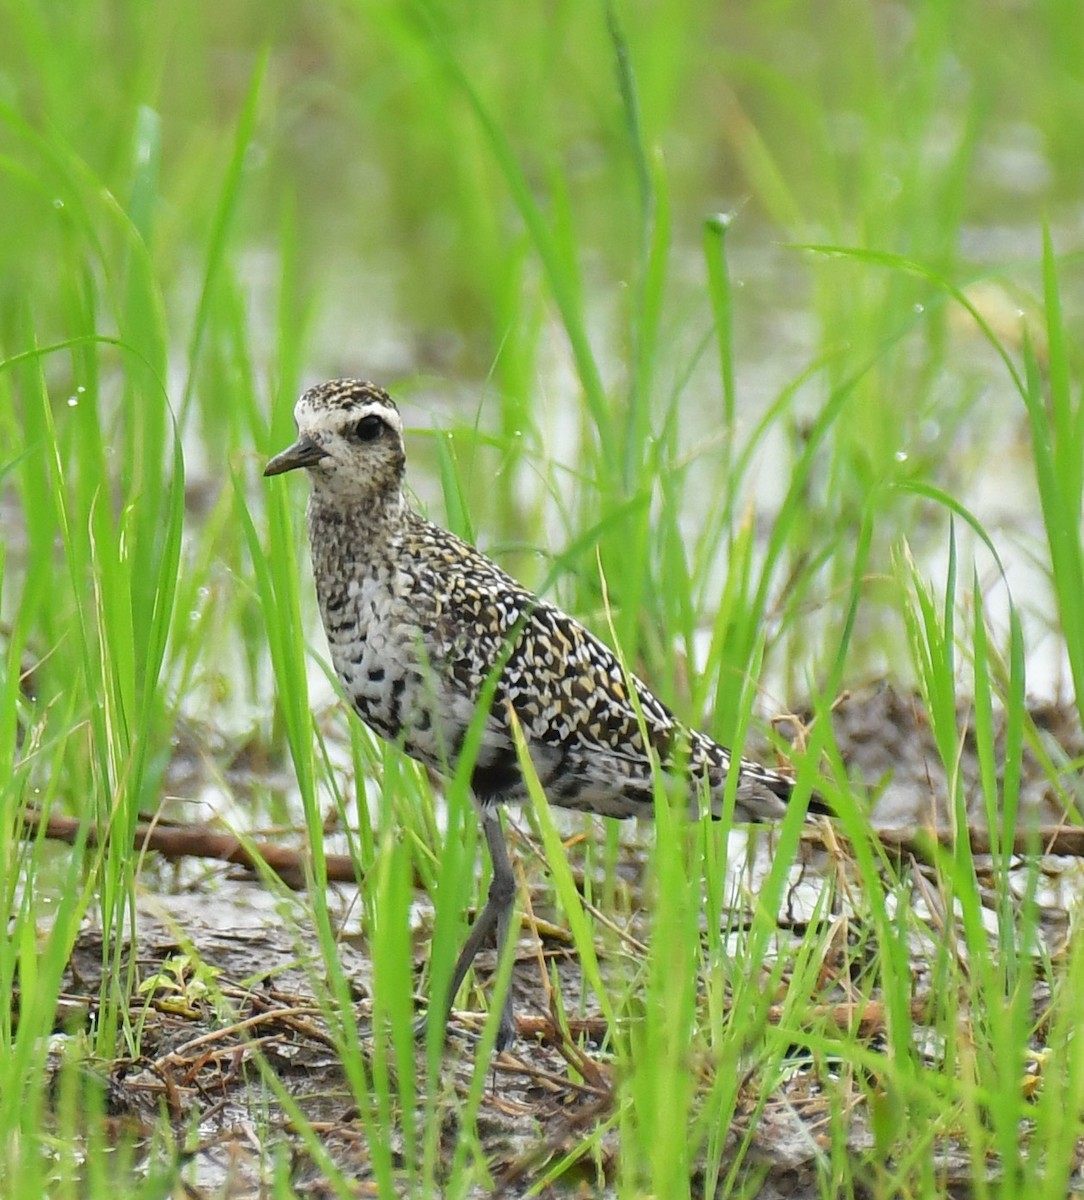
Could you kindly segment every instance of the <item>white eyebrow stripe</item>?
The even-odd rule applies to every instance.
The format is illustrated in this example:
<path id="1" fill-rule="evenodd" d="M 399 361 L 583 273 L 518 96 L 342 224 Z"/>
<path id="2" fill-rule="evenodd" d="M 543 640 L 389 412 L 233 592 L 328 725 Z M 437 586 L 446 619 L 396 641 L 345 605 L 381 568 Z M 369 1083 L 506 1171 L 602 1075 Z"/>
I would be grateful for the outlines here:
<path id="1" fill-rule="evenodd" d="M 364 402 L 343 407 L 315 407 L 303 397 L 295 406 L 295 422 L 300 433 L 320 431 L 341 432 L 345 426 L 355 424 L 366 416 L 375 415 L 388 424 L 392 429 L 401 434 L 403 430 L 401 416 L 396 410 L 376 401 Z"/>

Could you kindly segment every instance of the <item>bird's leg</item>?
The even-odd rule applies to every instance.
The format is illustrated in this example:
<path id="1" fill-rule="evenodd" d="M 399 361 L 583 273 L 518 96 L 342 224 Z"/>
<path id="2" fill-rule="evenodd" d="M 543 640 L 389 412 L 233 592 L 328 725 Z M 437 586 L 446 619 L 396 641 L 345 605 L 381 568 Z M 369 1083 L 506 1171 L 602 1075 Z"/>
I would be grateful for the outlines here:
<path id="1" fill-rule="evenodd" d="M 486 905 L 497 903 L 496 930 L 496 943 L 498 968 L 507 945 L 511 932 L 516 885 L 498 810 L 494 806 L 483 814 L 483 827 L 493 867 L 493 875 Z M 512 994 L 511 977 L 506 990 L 499 1022 L 496 1043 L 498 1052 L 512 1046 L 516 1036 Z"/>
<path id="2" fill-rule="evenodd" d="M 516 886 L 498 811 L 495 807 L 481 807 L 481 823 L 489 851 L 493 872 L 486 904 L 476 918 L 457 960 L 444 1008 L 444 1020 L 446 1026 L 453 1002 L 479 950 L 492 931 L 496 930 L 496 942 L 499 962 L 510 932 Z M 509 1047 L 515 1039 L 515 1031 L 511 990 L 509 985 L 501 1012 L 496 1043 L 498 1051 Z M 418 1025 L 418 1033 L 424 1032 L 426 1020 Z"/>

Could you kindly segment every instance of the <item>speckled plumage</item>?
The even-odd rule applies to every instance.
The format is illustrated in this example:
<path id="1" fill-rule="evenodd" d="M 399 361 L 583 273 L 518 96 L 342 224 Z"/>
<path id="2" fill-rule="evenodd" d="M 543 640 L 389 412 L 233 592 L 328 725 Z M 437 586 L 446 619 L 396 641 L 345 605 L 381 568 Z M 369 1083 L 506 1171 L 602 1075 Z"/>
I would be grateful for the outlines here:
<path id="1" fill-rule="evenodd" d="M 308 390 L 295 407 L 300 441 L 268 463 L 267 474 L 307 466 L 313 483 L 307 515 L 316 588 L 335 670 L 362 721 L 438 773 L 453 770 L 490 673 L 496 673 L 495 691 L 471 779 L 483 815 L 497 879 L 504 847 L 493 805 L 527 799 L 510 728 L 510 710 L 523 728 L 536 772 L 552 804 L 618 817 L 653 816 L 653 765 L 628 688 L 635 688 L 648 740 L 664 769 L 681 764 L 719 807 L 732 759 L 728 750 L 679 722 L 639 679 L 626 676 L 615 654 L 586 628 L 546 600 L 534 596 L 479 551 L 411 509 L 403 492 L 405 462 L 400 415 L 387 393 L 370 383 L 339 379 Z M 736 804 L 737 818 L 755 821 L 779 819 L 792 786 L 786 776 L 741 759 Z M 512 894 L 495 905 L 490 921 L 502 934 Z M 478 944 L 456 969 L 457 988 Z"/>

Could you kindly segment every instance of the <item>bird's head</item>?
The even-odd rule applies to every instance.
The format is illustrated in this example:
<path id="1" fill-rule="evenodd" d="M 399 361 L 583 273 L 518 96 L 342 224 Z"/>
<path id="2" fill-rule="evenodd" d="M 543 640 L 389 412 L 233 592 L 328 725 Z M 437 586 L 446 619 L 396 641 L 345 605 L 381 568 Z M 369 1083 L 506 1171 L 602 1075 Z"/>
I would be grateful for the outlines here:
<path id="1" fill-rule="evenodd" d="M 389 395 L 373 383 L 341 378 L 307 389 L 295 406 L 294 414 L 298 432 L 298 441 L 270 459 L 263 474 L 267 477 L 300 468 L 309 470 L 316 491 L 341 494 L 359 500 L 398 497 L 405 467 L 401 416 Z"/>

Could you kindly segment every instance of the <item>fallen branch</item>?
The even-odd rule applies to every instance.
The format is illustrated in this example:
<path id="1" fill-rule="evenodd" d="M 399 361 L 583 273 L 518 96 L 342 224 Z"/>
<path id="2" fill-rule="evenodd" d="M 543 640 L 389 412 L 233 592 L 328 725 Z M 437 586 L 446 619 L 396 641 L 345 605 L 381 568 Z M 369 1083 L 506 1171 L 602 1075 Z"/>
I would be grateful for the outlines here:
<path id="1" fill-rule="evenodd" d="M 305 886 L 308 852 L 273 843 L 244 841 L 232 835 L 218 832 L 206 825 L 173 825 L 156 822 L 137 824 L 132 842 L 139 853 L 151 849 L 170 861 L 196 856 L 224 861 L 257 873 L 261 865 L 273 871 L 289 886 L 298 890 Z M 1059 856 L 1084 858 L 1084 826 L 1043 826 L 1029 830 L 1017 830 L 1012 846 L 1013 854 Z M 920 859 L 928 859 L 932 844 L 951 847 L 955 841 L 951 830 L 914 826 L 875 831 L 879 841 L 890 850 L 915 854 Z M 33 836 L 43 829 L 45 837 L 74 845 L 85 826 L 78 818 L 45 815 L 31 807 L 22 814 L 24 834 Z M 329 854 L 324 857 L 329 882 L 357 882 L 355 865 L 349 855 Z M 991 836 L 987 829 L 970 828 L 969 837 L 972 854 L 991 854 Z M 99 837 L 95 826 L 85 830 L 87 844 L 96 845 Z"/>
<path id="2" fill-rule="evenodd" d="M 171 825 L 159 823 L 139 823 L 134 831 L 133 844 L 138 853 L 151 849 L 171 861 L 191 857 L 216 859 L 237 865 L 257 874 L 262 865 L 274 872 L 291 888 L 300 889 L 305 887 L 308 852 L 272 843 L 243 841 L 233 835 L 217 832 L 205 825 Z M 47 818 L 38 810 L 29 807 L 22 814 L 24 834 L 31 837 L 43 829 L 45 837 L 74 845 L 83 835 L 88 845 L 98 845 L 98 828 L 75 818 L 51 815 Z M 329 854 L 325 856 L 327 879 L 332 882 L 357 882 L 357 875 L 354 864 L 349 855 Z"/>
<path id="3" fill-rule="evenodd" d="M 1084 857 L 1084 827 L 1058 825 L 1016 830 L 1012 841 L 1011 850 L 1015 855 L 1033 855 L 1075 857 Z M 893 850 L 910 852 L 921 858 L 927 857 L 933 844 L 951 848 L 957 841 L 952 829 L 911 826 L 892 829 L 882 829 L 874 831 L 881 844 Z M 994 840 L 988 829 L 969 827 L 968 836 L 972 854 L 985 855 L 992 853 Z"/>

